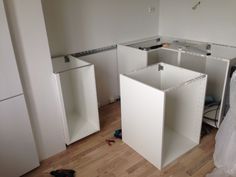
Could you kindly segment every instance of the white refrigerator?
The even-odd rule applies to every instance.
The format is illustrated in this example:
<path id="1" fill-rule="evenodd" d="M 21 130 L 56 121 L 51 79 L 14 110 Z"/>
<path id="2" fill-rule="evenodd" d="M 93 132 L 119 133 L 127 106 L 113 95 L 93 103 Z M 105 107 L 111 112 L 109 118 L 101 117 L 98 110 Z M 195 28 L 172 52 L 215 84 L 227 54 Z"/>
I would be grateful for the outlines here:
<path id="1" fill-rule="evenodd" d="M 29 118 L 24 96 L 18 71 L 8 26 L 4 7 L 3 0 L 0 0 L 0 177 L 17 177 L 24 174 L 33 169 L 39 166 L 39 161 L 35 143 Z"/>

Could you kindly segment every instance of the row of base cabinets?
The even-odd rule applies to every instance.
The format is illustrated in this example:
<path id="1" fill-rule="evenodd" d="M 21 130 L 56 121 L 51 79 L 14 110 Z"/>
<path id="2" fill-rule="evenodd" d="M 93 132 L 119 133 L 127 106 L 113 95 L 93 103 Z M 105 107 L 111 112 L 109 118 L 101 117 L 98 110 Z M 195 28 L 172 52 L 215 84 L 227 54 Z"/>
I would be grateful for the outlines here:
<path id="1" fill-rule="evenodd" d="M 156 63 L 162 62 L 194 71 L 200 72 L 208 75 L 208 79 L 207 88 L 206 94 L 207 98 L 212 98 L 216 104 L 212 107 L 205 106 L 204 117 L 208 117 L 204 121 L 211 125 L 218 128 L 229 106 L 228 101 L 227 94 L 229 89 L 228 85 L 229 81 L 229 74 L 231 66 L 236 65 L 236 59 L 227 59 L 204 55 L 200 53 L 187 52 L 183 50 L 177 50 L 165 47 L 161 47 L 156 49 L 150 50 L 141 50 L 137 47 L 132 47 L 138 44 L 134 44 L 132 45 L 118 45 L 118 51 L 117 49 L 118 59 L 118 68 L 119 74 L 124 74 L 132 72 L 138 69 L 143 68 Z"/>

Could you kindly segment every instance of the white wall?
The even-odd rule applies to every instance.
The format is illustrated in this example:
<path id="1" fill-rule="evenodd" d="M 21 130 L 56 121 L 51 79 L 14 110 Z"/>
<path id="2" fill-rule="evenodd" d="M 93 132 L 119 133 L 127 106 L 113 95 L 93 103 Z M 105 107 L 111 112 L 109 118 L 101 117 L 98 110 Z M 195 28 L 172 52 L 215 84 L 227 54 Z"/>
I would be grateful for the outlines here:
<path id="1" fill-rule="evenodd" d="M 42 0 L 50 46 L 52 56 L 53 55 L 68 54 L 101 47 L 123 42 L 152 36 L 157 34 L 158 26 L 158 14 L 159 0 L 86 0 Z M 148 8 L 153 6 L 156 10 L 152 13 L 149 13 Z"/>
<path id="2" fill-rule="evenodd" d="M 201 41 L 206 41 L 224 44 L 232 45 L 236 46 L 236 19 L 235 21 L 236 13 L 235 9 L 236 5 L 236 0 L 201 0 L 201 4 L 196 10 L 192 10 L 192 7 L 200 0 L 160 0 L 160 7 L 159 30 L 159 34 L 163 35 L 183 38 L 196 40 Z"/>
<path id="3" fill-rule="evenodd" d="M 54 79 L 51 65 L 51 61 L 48 43 L 43 14 L 40 0 L 5 0 L 7 14 L 14 47 L 22 81 L 25 95 L 26 95 L 27 105 L 29 109 L 30 116 L 33 129 L 40 158 L 42 160 L 51 156 L 65 149 L 65 145 L 64 140 L 61 122 L 61 115 L 55 89 L 56 84 Z"/>
<path id="4" fill-rule="evenodd" d="M 49 41 L 51 54 L 53 56 L 69 54 L 102 47 L 124 42 L 135 40 L 158 35 L 158 29 L 159 0 L 80 0 L 42 0 L 43 7 Z M 107 104 L 110 98 L 117 98 L 119 95 L 119 91 L 116 50 L 110 51 L 88 56 L 82 58 L 94 64 L 95 65 L 97 89 L 98 93 L 98 100 L 101 105 Z M 149 11 L 150 6 L 156 9 L 152 12 Z"/>

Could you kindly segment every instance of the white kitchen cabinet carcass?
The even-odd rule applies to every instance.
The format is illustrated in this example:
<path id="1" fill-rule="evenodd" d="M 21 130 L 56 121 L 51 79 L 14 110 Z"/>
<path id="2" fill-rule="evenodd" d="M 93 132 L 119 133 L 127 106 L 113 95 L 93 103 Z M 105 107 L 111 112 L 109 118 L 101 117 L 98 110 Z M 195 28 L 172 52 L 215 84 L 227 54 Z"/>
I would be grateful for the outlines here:
<path id="1" fill-rule="evenodd" d="M 226 99 L 225 95 L 227 86 L 228 76 L 230 65 L 230 64 L 229 60 L 213 58 L 209 56 L 204 56 L 193 54 L 185 53 L 181 53 L 181 61 L 180 65 L 181 67 L 205 73 L 208 75 L 208 82 L 207 87 L 206 96 L 214 99 L 215 104 L 212 104 L 212 106 L 207 106 L 207 104 L 205 105 L 204 116 L 204 121 L 215 127 L 219 127 L 222 120 L 225 114 L 226 108 Z"/>
<path id="2" fill-rule="evenodd" d="M 118 45 L 117 47 L 118 65 L 118 73 L 120 74 L 124 74 L 138 69 L 146 67 L 148 64 L 148 59 L 147 61 L 148 55 L 148 53 L 135 48 L 124 45 Z"/>
<path id="3" fill-rule="evenodd" d="M 181 67 L 195 71 L 204 73 L 208 75 L 208 79 L 206 99 L 211 98 L 215 102 L 209 108 L 209 105 L 205 107 L 204 121 L 211 125 L 215 127 L 219 127 L 227 111 L 229 106 L 227 102 L 228 87 L 229 79 L 230 67 L 236 64 L 236 48 L 231 46 L 224 46 L 217 44 L 210 44 L 211 50 L 207 50 L 207 46 L 209 46 L 209 43 L 198 42 L 194 41 L 187 41 L 181 42 L 181 39 L 163 37 L 159 36 L 152 39 L 135 42 L 122 45 L 118 45 L 118 60 L 119 74 L 128 73 L 135 70 L 146 67 L 155 63 L 162 62 Z M 149 46 L 157 46 L 164 43 L 169 43 L 166 45 L 153 49 Z"/>
<path id="4" fill-rule="evenodd" d="M 178 56 L 179 58 L 179 53 L 173 50 L 165 50 L 161 48 L 153 50 L 152 50 L 148 52 L 148 56 L 147 60 L 148 62 L 148 66 L 154 64 L 158 63 L 159 62 L 164 62 L 168 64 L 175 65 L 173 66 L 178 66 L 179 61 Z"/>
<path id="5" fill-rule="evenodd" d="M 157 167 L 161 169 L 197 145 L 200 140 L 200 135 L 204 105 L 204 101 L 207 79 L 207 75 L 162 63 L 161 63 L 120 76 L 121 104 L 122 134 L 123 141 Z"/>
<path id="6" fill-rule="evenodd" d="M 161 42 L 158 37 L 157 39 L 147 41 L 143 41 L 135 43 L 127 44 L 124 45 L 120 44 L 117 46 L 118 66 L 118 70 L 119 74 L 123 74 L 131 72 L 141 68 L 147 67 L 147 66 L 158 63 L 159 62 L 164 62 L 169 64 L 176 65 L 178 64 L 178 52 L 174 50 L 163 50 L 161 46 Z M 149 49 L 148 45 L 149 46 L 153 46 L 156 48 L 152 49 Z"/>
<path id="7" fill-rule="evenodd" d="M 68 56 L 66 57 L 60 57 L 52 59 L 54 71 L 58 85 L 58 94 L 61 106 L 61 110 L 63 115 L 63 123 L 65 138 L 65 143 L 68 145 L 85 137 L 100 130 L 100 125 L 99 121 L 98 108 L 96 86 L 94 69 L 94 65 L 81 60 L 72 56 Z"/>
<path id="8" fill-rule="evenodd" d="M 39 166 L 39 161 L 31 126 L 23 92 L 14 54 L 6 17 L 5 12 L 4 5 L 2 0 L 0 0 L 0 143 L 0 176 L 7 177 L 18 177 Z"/>

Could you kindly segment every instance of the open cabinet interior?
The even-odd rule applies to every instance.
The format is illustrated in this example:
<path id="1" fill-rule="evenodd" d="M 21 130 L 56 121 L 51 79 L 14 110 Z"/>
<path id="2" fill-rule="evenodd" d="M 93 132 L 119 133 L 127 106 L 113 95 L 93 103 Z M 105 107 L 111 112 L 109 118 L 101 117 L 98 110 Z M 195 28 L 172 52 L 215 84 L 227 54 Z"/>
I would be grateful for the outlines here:
<path id="1" fill-rule="evenodd" d="M 138 72 L 132 72 L 126 75 L 130 76 L 129 77 L 153 87 L 160 90 L 167 90 L 175 87 L 186 82 L 191 80 L 196 77 L 198 77 L 202 75 L 201 73 L 193 72 L 189 70 L 178 68 L 178 73 L 174 73 L 176 72 L 176 68 L 168 64 L 162 63 L 158 64 L 156 64 L 143 69 L 138 70 Z"/>
<path id="2" fill-rule="evenodd" d="M 201 128 L 202 120 L 203 107 L 204 103 L 203 99 L 205 95 L 206 79 L 197 79 L 190 82 L 186 85 L 180 87 L 176 89 L 172 89 L 167 92 L 166 93 L 165 121 L 164 126 L 164 134 L 163 159 L 163 166 L 168 164 L 186 152 L 190 149 L 198 144 L 200 140 L 200 132 Z"/>
<path id="3" fill-rule="evenodd" d="M 164 49 L 160 48 L 162 49 L 157 49 L 148 51 L 148 57 L 147 62 L 148 60 L 148 65 L 150 65 L 160 62 L 162 62 L 176 66 L 178 66 L 179 59 L 178 58 L 179 53 L 178 52 L 173 50 L 168 50 Z"/>
<path id="4" fill-rule="evenodd" d="M 159 47 L 155 49 L 149 49 L 148 45 L 149 46 L 156 46 L 160 45 L 160 41 L 154 40 L 149 41 L 140 42 L 129 45 L 123 46 L 118 46 L 118 56 L 119 70 L 121 74 L 129 73 L 138 69 L 143 68 L 161 62 L 188 69 L 194 71 L 207 74 L 208 78 L 207 88 L 205 100 L 206 100 L 206 104 L 204 114 L 204 121 L 211 125 L 215 127 L 219 127 L 227 110 L 226 107 L 226 99 L 225 98 L 228 80 L 228 76 L 230 65 L 231 60 L 217 57 L 211 56 L 206 55 L 207 52 L 203 50 L 205 45 L 199 46 L 195 44 L 191 47 L 187 42 L 188 46 L 184 47 L 185 43 L 176 42 L 174 42 L 167 47 Z M 221 56 L 217 50 L 222 51 L 225 56 L 232 57 L 235 50 L 228 52 L 229 54 L 223 52 L 221 46 L 221 48 L 216 45 L 212 45 L 212 51 L 213 55 Z M 144 48 L 148 48 L 148 50 L 141 50 Z M 146 77 L 145 80 L 149 80 Z"/>
<path id="5" fill-rule="evenodd" d="M 181 61 L 180 65 L 181 67 L 204 73 L 208 75 L 208 81 L 205 101 L 204 121 L 205 121 L 212 125 L 218 128 L 220 124 L 223 116 L 224 116 L 225 100 L 225 95 L 228 72 L 229 66 L 229 62 L 228 60 L 213 58 L 209 56 L 204 56 L 194 55 L 186 53 L 182 53 L 181 56 Z"/>
<path id="6" fill-rule="evenodd" d="M 57 79 L 60 92 L 60 97 L 62 106 L 62 110 L 64 113 L 64 119 L 63 119 L 66 138 L 66 144 L 70 144 L 91 134 L 95 132 L 99 131 L 99 122 L 98 113 L 97 98 L 95 81 L 94 70 L 94 66 L 90 64 L 83 61 L 79 61 L 79 59 L 72 58 L 68 61 L 63 64 L 73 66 L 73 69 L 66 70 L 57 74 Z M 75 62 L 74 64 L 81 62 L 80 64 L 85 64 L 83 65 L 78 65 L 81 67 L 74 68 L 73 62 Z M 57 58 L 52 60 L 58 60 Z"/>
<path id="7" fill-rule="evenodd" d="M 203 74 L 163 63 L 161 63 L 124 75 L 120 75 L 121 91 L 122 132 L 123 141 L 160 169 L 164 167 L 168 164 L 188 151 L 199 143 L 203 109 L 204 107 L 204 100 L 206 88 L 207 76 Z"/>

